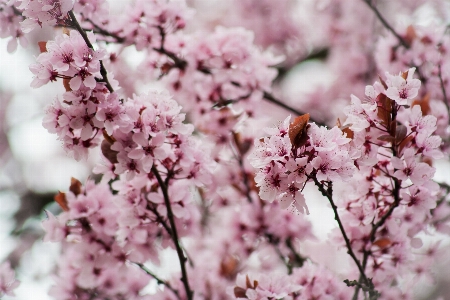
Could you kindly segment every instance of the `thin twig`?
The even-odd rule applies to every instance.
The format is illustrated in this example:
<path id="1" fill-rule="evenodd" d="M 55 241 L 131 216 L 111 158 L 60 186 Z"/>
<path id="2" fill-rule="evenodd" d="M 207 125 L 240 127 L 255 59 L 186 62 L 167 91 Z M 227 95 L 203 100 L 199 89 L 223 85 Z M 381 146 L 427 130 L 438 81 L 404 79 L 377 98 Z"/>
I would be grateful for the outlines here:
<path id="1" fill-rule="evenodd" d="M 449 105 L 447 96 L 445 86 L 443 81 L 441 68 L 441 64 L 439 64 L 438 67 L 438 76 L 440 81 L 440 85 L 442 90 L 443 98 L 444 98 L 443 101 L 446 107 L 449 114 L 450 114 L 450 107 Z M 449 117 L 449 121 L 450 123 L 450 119 Z"/>
<path id="2" fill-rule="evenodd" d="M 402 46 L 408 49 L 410 46 L 405 40 L 405 39 L 398 34 L 393 28 L 384 18 L 381 14 L 380 12 L 372 2 L 372 0 L 363 0 L 376 15 L 377 17 L 384 26 L 387 29 L 394 35 Z"/>
<path id="3" fill-rule="evenodd" d="M 302 267 L 304 263 L 306 260 L 306 258 L 301 256 L 295 249 L 292 243 L 292 239 L 291 238 L 287 238 L 285 242 L 288 249 L 290 249 L 294 257 L 294 262 L 298 264 L 298 267 Z"/>
<path id="4" fill-rule="evenodd" d="M 155 274 L 152 272 L 146 267 L 141 263 L 136 263 L 134 262 L 132 263 L 138 266 L 145 272 L 152 277 L 157 281 L 157 284 L 161 284 L 168 288 L 170 290 L 175 294 L 177 298 L 181 300 L 178 290 L 174 289 L 168 282 L 161 279 Z"/>
<path id="5" fill-rule="evenodd" d="M 90 49 L 94 50 L 94 48 L 87 35 L 85 31 L 78 22 L 72 10 L 68 12 L 70 19 L 70 20 L 73 25 L 83 38 L 86 44 Z M 102 60 L 100 60 L 100 72 L 102 76 L 102 80 L 106 85 L 106 86 L 110 93 L 113 93 L 114 91 L 111 85 L 108 80 L 107 76 L 107 72 L 103 64 Z"/>
<path id="6" fill-rule="evenodd" d="M 301 111 L 300 111 L 282 102 L 278 99 L 273 96 L 272 94 L 265 91 L 263 93 L 263 97 L 264 99 L 293 113 L 297 116 L 303 115 L 306 113 Z M 317 120 L 311 119 L 309 120 L 315 123 L 319 126 L 326 126 L 326 124 Z"/>
<path id="7" fill-rule="evenodd" d="M 373 283 L 369 280 L 365 274 L 364 269 L 360 262 L 356 256 L 352 248 L 350 240 L 347 235 L 337 210 L 337 207 L 333 200 L 332 183 L 328 181 L 328 186 L 325 190 L 324 184 L 320 183 L 316 177 L 317 176 L 312 176 L 312 178 L 319 190 L 329 201 L 333 210 L 334 214 L 342 235 L 344 239 L 347 249 L 347 253 L 351 256 L 357 267 L 360 273 L 361 278 L 363 279 L 365 284 L 372 292 L 377 292 L 373 288 Z"/>
<path id="8" fill-rule="evenodd" d="M 175 223 L 174 215 L 172 210 L 167 188 L 168 180 L 164 181 L 163 180 L 160 175 L 159 172 L 154 165 L 151 170 L 156 177 L 162 191 L 165 203 L 167 210 L 167 215 L 172 230 L 172 234 L 171 236 L 174 243 L 179 260 L 182 274 L 181 280 L 183 283 L 186 292 L 187 300 L 193 300 L 193 292 L 190 288 L 186 268 L 186 263 L 187 259 L 182 249 L 178 235 L 177 229 Z"/>

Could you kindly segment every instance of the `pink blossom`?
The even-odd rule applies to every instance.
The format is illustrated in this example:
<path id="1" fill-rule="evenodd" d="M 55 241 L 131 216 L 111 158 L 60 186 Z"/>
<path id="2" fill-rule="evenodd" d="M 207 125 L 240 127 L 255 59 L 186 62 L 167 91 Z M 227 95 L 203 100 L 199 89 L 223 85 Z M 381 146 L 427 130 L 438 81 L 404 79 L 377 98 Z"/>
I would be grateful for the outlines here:
<path id="1" fill-rule="evenodd" d="M 407 104 L 418 95 L 418 89 L 420 88 L 421 82 L 419 79 L 413 79 L 413 75 L 415 71 L 415 68 L 410 68 L 407 72 L 407 77 L 408 78 L 404 79 L 401 74 L 395 76 L 388 73 L 385 74 L 387 78 L 386 83 L 388 87 L 386 91 L 386 96 L 390 98 L 395 101 L 399 105 L 405 105 Z"/>
<path id="2" fill-rule="evenodd" d="M 416 162 L 415 150 L 411 149 L 406 149 L 403 156 L 403 161 L 396 157 L 392 157 L 392 163 L 395 168 L 398 169 L 394 174 L 394 176 L 401 180 L 405 180 L 409 177 L 415 185 L 421 185 L 430 180 L 434 175 L 435 169 L 431 167 L 426 163 Z"/>

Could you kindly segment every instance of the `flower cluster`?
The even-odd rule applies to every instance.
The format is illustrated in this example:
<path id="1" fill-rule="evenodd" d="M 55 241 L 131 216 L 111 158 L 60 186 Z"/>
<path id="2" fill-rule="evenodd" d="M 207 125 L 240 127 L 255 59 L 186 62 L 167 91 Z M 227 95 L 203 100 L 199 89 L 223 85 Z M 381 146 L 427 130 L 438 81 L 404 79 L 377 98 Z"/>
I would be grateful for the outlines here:
<path id="1" fill-rule="evenodd" d="M 163 51 L 164 43 L 166 36 L 184 28 L 187 20 L 191 14 L 191 10 L 187 8 L 185 1 L 176 0 L 176 1 L 153 0 L 149 1 L 145 0 L 139 0 L 127 9 L 125 14 L 117 23 L 111 24 L 110 29 L 112 32 L 116 33 L 118 37 L 122 38 L 126 44 L 134 44 L 137 50 L 154 49 L 157 51 Z"/>
<path id="2" fill-rule="evenodd" d="M 355 168 L 352 159 L 352 154 L 348 145 L 350 140 L 337 126 L 329 130 L 324 127 L 319 127 L 315 124 L 307 125 L 308 114 L 297 118 L 294 122 L 290 124 L 290 117 L 286 118 L 276 129 L 270 128 L 265 131 L 270 135 L 257 144 L 251 162 L 254 167 L 259 169 L 255 179 L 260 189 L 260 197 L 264 200 L 271 201 L 278 200 L 283 208 L 291 207 L 303 213 L 309 213 L 302 191 L 306 182 L 313 178 L 320 182 L 335 181 L 347 181 L 351 176 Z"/>
<path id="3" fill-rule="evenodd" d="M 3 0 L 0 3 L 0 38 L 4 38 L 11 37 L 7 47 L 8 52 L 13 53 L 17 48 L 18 40 L 22 47 L 26 47 L 29 41 L 25 38 L 24 33 L 21 28 L 20 22 L 23 21 L 23 16 L 17 13 L 16 9 L 11 1 Z"/>
<path id="4" fill-rule="evenodd" d="M 21 23 L 23 32 L 30 32 L 35 29 L 44 26 L 65 25 L 65 19 L 67 18 L 67 14 L 73 7 L 73 0 L 16 0 L 16 2 L 20 2 L 20 6 L 19 4 L 16 8 L 22 11 L 22 15 L 27 18 Z"/>
<path id="5" fill-rule="evenodd" d="M 123 210 L 119 207 L 120 196 L 114 196 L 106 183 L 96 185 L 89 180 L 83 188 L 80 182 L 73 180 L 70 191 L 64 194 L 59 194 L 59 202 L 65 211 L 56 217 L 47 211 L 48 219 L 42 223 L 46 233 L 43 241 L 62 242 L 64 250 L 63 256 L 58 265 L 58 279 L 49 294 L 57 299 L 63 299 L 91 297 L 105 298 L 148 299 L 148 296 L 141 296 L 140 292 L 149 283 L 149 278 L 139 271 L 138 267 L 131 263 L 142 263 L 150 258 L 157 260 L 154 255 L 157 245 L 145 243 L 145 239 L 151 234 L 156 234 L 155 228 L 146 230 L 139 234 L 131 234 L 121 243 L 117 242 L 117 232 L 123 219 Z"/>
<path id="6" fill-rule="evenodd" d="M 56 81 L 57 78 L 61 78 L 68 79 L 68 85 L 72 91 L 84 90 L 88 89 L 93 90 L 96 86 L 96 82 L 95 77 L 100 78 L 100 60 L 105 57 L 105 52 L 101 50 L 96 51 L 88 47 L 84 39 L 78 31 L 72 30 L 67 34 L 61 34 L 55 37 L 55 41 L 50 41 L 46 43 L 46 51 L 40 54 L 37 59 L 38 64 L 33 64 L 30 68 L 35 77 L 30 86 L 37 88 L 51 81 Z M 90 41 L 95 42 L 95 36 L 92 34 L 88 35 Z M 79 102 L 84 99 L 77 98 Z"/>
<path id="7" fill-rule="evenodd" d="M 299 269 L 297 269 L 289 276 L 281 274 L 277 274 L 269 276 L 250 276 L 241 274 L 237 275 L 236 284 L 232 292 L 237 299 L 284 299 L 288 300 L 293 299 L 299 299 L 303 300 L 312 299 L 333 299 L 346 300 L 351 298 L 348 292 L 338 279 L 329 271 L 324 268 L 316 266 L 312 264 L 308 264 Z"/>
<path id="8" fill-rule="evenodd" d="M 282 207 L 295 206 L 300 212 L 307 211 L 305 200 L 301 192 L 307 182 L 313 182 L 330 201 L 333 207 L 341 209 L 340 216 L 344 229 L 335 232 L 334 241 L 351 248 L 370 270 L 367 271 L 376 287 L 387 284 L 402 273 L 403 266 L 412 261 L 412 249 L 422 247 L 421 239 L 416 236 L 420 232 L 426 232 L 425 222 L 431 218 L 430 210 L 436 207 L 439 188 L 432 180 L 435 170 L 430 164 L 432 160 L 442 158 L 440 150 L 441 138 L 433 134 L 436 129 L 436 117 L 422 114 L 422 108 L 427 106 L 421 101 L 412 102 L 418 94 L 419 80 L 413 78 L 414 68 L 397 75 L 386 74 L 387 80 L 366 87 L 366 98 L 364 102 L 352 95 L 352 104 L 345 108 L 347 119 L 340 128 L 336 126 L 330 129 L 307 123 L 309 116 L 300 116 L 291 123 L 289 118 L 276 128 L 267 129 L 268 136 L 259 142 L 252 157 L 252 164 L 258 171 L 255 180 L 259 187 L 259 193 L 262 200 L 280 201 Z M 345 181 L 345 184 L 336 184 Z"/>
<path id="9" fill-rule="evenodd" d="M 143 65 L 147 74 L 149 67 L 157 72 L 159 76 L 163 76 L 163 80 L 181 103 L 189 112 L 196 126 L 209 135 L 214 137 L 218 145 L 226 145 L 230 140 L 230 130 L 235 130 L 234 126 L 241 117 L 245 115 L 253 117 L 261 113 L 258 105 L 265 93 L 271 90 L 271 83 L 277 72 L 271 67 L 282 60 L 267 52 L 263 52 L 253 44 L 253 34 L 249 31 L 239 28 L 228 29 L 223 27 L 218 27 L 211 35 L 169 36 L 164 46 L 170 53 L 180 53 L 180 57 L 186 57 L 186 60 L 175 60 L 166 54 L 149 55 Z"/>

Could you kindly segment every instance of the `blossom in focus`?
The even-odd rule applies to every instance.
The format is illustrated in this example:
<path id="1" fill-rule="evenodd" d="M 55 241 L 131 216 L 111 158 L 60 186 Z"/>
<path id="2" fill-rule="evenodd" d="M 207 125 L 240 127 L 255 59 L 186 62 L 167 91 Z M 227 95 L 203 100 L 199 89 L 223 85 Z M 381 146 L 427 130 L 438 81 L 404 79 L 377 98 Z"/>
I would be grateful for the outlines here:
<path id="1" fill-rule="evenodd" d="M 411 68 L 406 72 L 407 76 L 405 79 L 402 73 L 398 75 L 393 75 L 386 73 L 387 78 L 386 83 L 388 87 L 386 91 L 386 96 L 395 101 L 399 105 L 406 105 L 409 101 L 413 99 L 418 95 L 418 91 L 421 85 L 421 81 L 418 79 L 413 79 L 415 68 Z"/>

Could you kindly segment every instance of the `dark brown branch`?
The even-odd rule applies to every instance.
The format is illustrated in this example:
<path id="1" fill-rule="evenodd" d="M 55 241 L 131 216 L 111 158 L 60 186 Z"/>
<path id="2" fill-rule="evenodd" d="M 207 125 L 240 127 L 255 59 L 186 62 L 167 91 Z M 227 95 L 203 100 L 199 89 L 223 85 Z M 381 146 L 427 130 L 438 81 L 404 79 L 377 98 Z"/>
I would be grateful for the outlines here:
<path id="1" fill-rule="evenodd" d="M 125 38 L 123 38 L 114 33 L 108 31 L 102 28 L 96 24 L 91 20 L 87 18 L 86 17 L 86 21 L 90 23 L 93 27 L 94 28 L 94 32 L 101 35 L 109 37 L 114 38 L 117 43 L 121 43 L 125 42 Z"/>
<path id="2" fill-rule="evenodd" d="M 90 49 L 94 50 L 94 48 L 87 35 L 85 31 L 80 25 L 77 20 L 72 10 L 68 12 L 69 18 L 70 16 L 70 21 L 72 24 L 81 35 L 83 38 L 86 44 Z M 107 76 L 107 72 L 103 64 L 102 60 L 100 60 L 100 72 L 102 76 L 102 80 L 101 81 L 105 83 L 107 88 L 111 93 L 114 92 L 114 91 L 111 85 L 108 80 Z"/>
<path id="3" fill-rule="evenodd" d="M 186 292 L 187 300 L 193 300 L 193 291 L 190 289 L 186 267 L 187 258 L 183 252 L 178 235 L 177 228 L 176 228 L 174 215 L 172 210 L 167 188 L 168 180 L 164 181 L 161 177 L 159 172 L 155 166 L 152 167 L 152 172 L 156 177 L 162 191 L 165 203 L 167 210 L 167 215 L 172 230 L 172 234 L 171 236 L 174 243 L 179 260 L 182 274 L 181 280 L 183 283 Z"/>
<path id="4" fill-rule="evenodd" d="M 263 93 L 263 98 L 268 101 L 289 111 L 295 114 L 295 116 L 299 116 L 305 114 L 306 113 L 293 108 L 290 106 L 282 102 L 273 96 L 272 94 L 265 91 Z M 322 122 L 318 121 L 319 120 L 310 119 L 311 121 L 315 123 L 319 126 L 325 126 L 327 125 Z"/>
<path id="5" fill-rule="evenodd" d="M 363 0 L 375 14 L 380 21 L 386 29 L 388 29 L 397 39 L 402 46 L 408 49 L 410 46 L 405 40 L 405 39 L 398 34 L 393 28 L 384 18 L 381 14 L 380 12 L 372 2 L 372 0 Z"/>
<path id="6" fill-rule="evenodd" d="M 306 258 L 300 255 L 295 249 L 292 243 L 292 239 L 291 238 L 287 238 L 285 242 L 286 245 L 293 255 L 294 256 L 294 260 L 292 264 L 294 267 L 294 262 L 298 267 L 302 267 L 304 263 L 306 260 Z"/>
<path id="7" fill-rule="evenodd" d="M 168 288 L 170 290 L 175 294 L 177 298 L 181 300 L 180 296 L 178 291 L 172 287 L 169 283 L 161 279 L 142 264 L 140 263 L 134 263 L 134 262 L 132 263 L 138 266 L 145 272 L 152 277 L 157 281 L 157 284 L 161 284 Z"/>
<path id="8" fill-rule="evenodd" d="M 280 241 L 279 238 L 269 233 L 266 233 L 265 235 L 269 244 L 273 245 L 273 247 L 278 256 L 283 263 L 286 267 L 289 275 L 292 274 L 293 267 L 291 263 L 290 265 L 288 258 L 287 260 L 285 257 L 278 247 Z"/>
<path id="9" fill-rule="evenodd" d="M 320 183 L 315 175 L 310 178 L 312 178 L 322 195 L 326 197 L 329 201 L 332 208 L 335 216 L 335 220 L 337 221 L 339 227 L 347 248 L 347 252 L 351 257 L 355 263 L 360 273 L 360 276 L 364 282 L 365 286 L 367 287 L 371 294 L 377 293 L 378 292 L 374 289 L 372 281 L 365 275 L 365 272 L 363 267 L 353 251 L 350 240 L 347 235 L 337 210 L 337 207 L 333 200 L 332 183 L 328 181 L 328 187 L 325 189 L 324 184 Z"/>
<path id="10" fill-rule="evenodd" d="M 390 176 L 393 181 L 394 181 L 393 185 L 392 196 L 394 198 L 394 202 L 391 205 L 386 213 L 376 223 L 372 225 L 372 229 L 369 238 L 369 240 L 372 244 L 375 240 L 377 231 L 386 221 L 392 214 L 395 208 L 399 206 L 401 199 L 400 194 L 401 186 L 401 182 L 397 178 Z M 392 122 L 396 122 L 398 107 L 393 100 L 391 103 L 392 118 Z M 371 251 L 365 250 L 363 252 L 363 258 L 362 267 L 364 271 L 366 268 Z M 394 157 L 398 157 L 398 146 L 393 142 L 390 148 Z M 361 286 L 357 285 L 353 296 L 353 300 L 359 299 L 358 298 L 359 291 Z M 364 279 L 361 275 L 358 282 L 361 283 Z M 388 123 L 387 131 L 390 131 L 389 125 Z"/>

